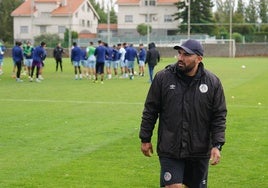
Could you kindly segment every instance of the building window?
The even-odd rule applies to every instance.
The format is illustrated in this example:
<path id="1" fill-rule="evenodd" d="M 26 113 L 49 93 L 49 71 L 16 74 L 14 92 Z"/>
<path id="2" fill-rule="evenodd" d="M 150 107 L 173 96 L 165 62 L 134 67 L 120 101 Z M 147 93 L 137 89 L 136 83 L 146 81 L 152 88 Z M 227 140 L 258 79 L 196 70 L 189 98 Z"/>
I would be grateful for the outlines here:
<path id="1" fill-rule="evenodd" d="M 28 26 L 21 26 L 20 29 L 20 33 L 28 33 L 29 31 Z"/>
<path id="2" fill-rule="evenodd" d="M 82 23 L 83 28 L 85 25 L 85 20 L 83 18 Z"/>
<path id="3" fill-rule="evenodd" d="M 40 32 L 41 34 L 46 33 L 47 28 L 45 27 L 47 26 L 40 26 Z"/>
<path id="4" fill-rule="evenodd" d="M 91 27 L 90 21 L 88 19 L 87 23 L 87 27 Z"/>
<path id="5" fill-rule="evenodd" d="M 156 0 L 145 0 L 144 4 L 146 5 L 144 6 L 156 6 Z"/>
<path id="6" fill-rule="evenodd" d="M 76 12 L 75 15 L 76 18 L 78 18 L 78 12 Z"/>
<path id="7" fill-rule="evenodd" d="M 125 22 L 132 23 L 133 21 L 133 16 L 131 15 L 125 15 Z"/>
<path id="8" fill-rule="evenodd" d="M 156 6 L 156 1 L 154 0 L 149 0 L 149 5 L 152 6 Z"/>
<path id="9" fill-rule="evenodd" d="M 145 22 L 148 23 L 146 22 L 151 22 L 152 20 L 151 21 L 151 16 L 149 15 L 145 15 Z"/>
<path id="10" fill-rule="evenodd" d="M 173 21 L 172 16 L 173 15 L 164 15 L 164 22 L 172 22 Z"/>
<path id="11" fill-rule="evenodd" d="M 46 18 L 50 17 L 50 12 L 41 12 L 41 15 L 39 16 Z"/>
<path id="12" fill-rule="evenodd" d="M 64 27 L 66 26 L 58 26 L 58 33 L 65 33 L 66 28 Z"/>
<path id="13" fill-rule="evenodd" d="M 152 16 L 152 21 L 157 22 L 158 21 L 158 17 L 156 16 Z"/>

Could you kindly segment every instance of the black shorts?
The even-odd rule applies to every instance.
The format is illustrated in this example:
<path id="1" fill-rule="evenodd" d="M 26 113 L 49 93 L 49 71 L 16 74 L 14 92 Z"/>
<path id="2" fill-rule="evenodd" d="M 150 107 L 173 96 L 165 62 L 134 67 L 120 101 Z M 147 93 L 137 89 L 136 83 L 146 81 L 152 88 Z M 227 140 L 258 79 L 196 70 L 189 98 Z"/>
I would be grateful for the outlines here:
<path id="1" fill-rule="evenodd" d="M 104 62 L 97 62 L 96 65 L 96 73 L 101 74 L 105 73 L 104 72 Z"/>
<path id="2" fill-rule="evenodd" d="M 165 187 L 166 185 L 177 184 L 183 184 L 189 187 L 190 188 L 205 188 L 207 187 L 207 183 L 208 169 L 209 159 L 179 159 L 181 160 L 161 157 L 159 158 L 161 167 L 160 181 L 160 185 L 161 187 Z"/>

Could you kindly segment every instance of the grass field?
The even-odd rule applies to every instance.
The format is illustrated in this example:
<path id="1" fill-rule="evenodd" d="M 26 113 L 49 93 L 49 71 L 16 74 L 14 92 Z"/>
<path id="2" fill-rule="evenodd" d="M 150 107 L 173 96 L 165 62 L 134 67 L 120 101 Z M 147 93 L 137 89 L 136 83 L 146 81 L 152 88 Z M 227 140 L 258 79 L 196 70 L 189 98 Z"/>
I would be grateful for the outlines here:
<path id="1" fill-rule="evenodd" d="M 157 188 L 159 184 L 159 165 L 156 153 L 150 158 L 145 158 L 140 151 L 140 143 L 138 135 L 143 105 L 149 86 L 147 73 L 146 77 L 137 77 L 133 80 L 123 79 L 105 80 L 104 84 L 95 84 L 85 80 L 74 80 L 73 69 L 68 59 L 64 59 L 64 73 L 55 72 L 54 59 L 48 59 L 43 75 L 45 79 L 42 83 L 30 82 L 25 78 L 23 83 L 17 83 L 11 76 L 12 64 L 10 58 L 6 58 L 3 69 L 5 73 L 0 76 L 0 106 L 1 110 L 0 123 L 0 188 L 22 187 L 29 188 L 41 187 L 56 188 L 109 188 Z M 208 188 L 261 188 L 268 187 L 268 134 L 268 58 L 204 58 L 205 67 L 217 74 L 221 79 L 224 87 L 228 108 L 226 143 L 222 152 L 222 162 L 218 165 L 210 168 Z M 168 64 L 175 62 L 174 58 L 164 58 L 155 69 L 160 70 Z M 246 68 L 240 68 L 244 64 Z M 154 147 L 156 139 L 154 135 Z"/>

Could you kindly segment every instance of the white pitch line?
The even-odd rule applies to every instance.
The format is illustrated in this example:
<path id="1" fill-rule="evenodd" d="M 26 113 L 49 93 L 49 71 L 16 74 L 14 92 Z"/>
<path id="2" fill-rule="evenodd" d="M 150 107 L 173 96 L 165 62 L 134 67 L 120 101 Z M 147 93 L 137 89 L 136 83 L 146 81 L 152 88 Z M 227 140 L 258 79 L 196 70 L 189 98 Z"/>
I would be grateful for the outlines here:
<path id="1" fill-rule="evenodd" d="M 130 102 L 112 101 L 83 101 L 65 100 L 43 100 L 25 99 L 0 99 L 0 101 L 7 102 L 32 102 L 39 103 L 37 102 L 50 103 L 68 103 L 85 104 L 105 104 L 116 105 L 114 104 L 121 105 L 142 105 L 145 103 L 139 102 Z M 232 107 L 245 108 L 268 108 L 267 106 L 263 105 L 247 105 L 231 104 L 227 105 L 227 107 L 232 106 Z"/>
<path id="2" fill-rule="evenodd" d="M 34 102 L 39 103 L 37 102 L 50 103 L 68 103 L 85 104 L 108 104 L 115 105 L 113 104 L 122 105 L 143 105 L 143 103 L 139 102 L 129 102 L 111 101 L 82 101 L 64 100 L 43 100 L 25 99 L 0 99 L 0 101 L 5 102 Z"/>
<path id="3" fill-rule="evenodd" d="M 229 106 L 241 108 L 266 108 L 264 109 L 268 108 L 267 106 L 263 105 L 257 105 L 259 104 L 253 105 L 240 105 L 236 104 L 238 105 L 232 104 L 228 105 L 227 103 L 227 110 Z"/>

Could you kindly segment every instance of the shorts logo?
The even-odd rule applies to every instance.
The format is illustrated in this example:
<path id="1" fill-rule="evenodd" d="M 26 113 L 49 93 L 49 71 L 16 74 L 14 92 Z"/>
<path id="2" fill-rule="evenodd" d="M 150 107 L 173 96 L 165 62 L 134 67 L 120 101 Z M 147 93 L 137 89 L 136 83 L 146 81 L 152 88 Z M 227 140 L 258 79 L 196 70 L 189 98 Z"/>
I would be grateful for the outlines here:
<path id="1" fill-rule="evenodd" d="M 199 87 L 199 89 L 201 92 L 202 93 L 206 93 L 208 90 L 208 86 L 205 84 L 201 84 Z"/>
<path id="2" fill-rule="evenodd" d="M 172 177 L 171 173 L 169 172 L 165 172 L 164 175 L 164 180 L 166 181 L 170 181 Z"/>

